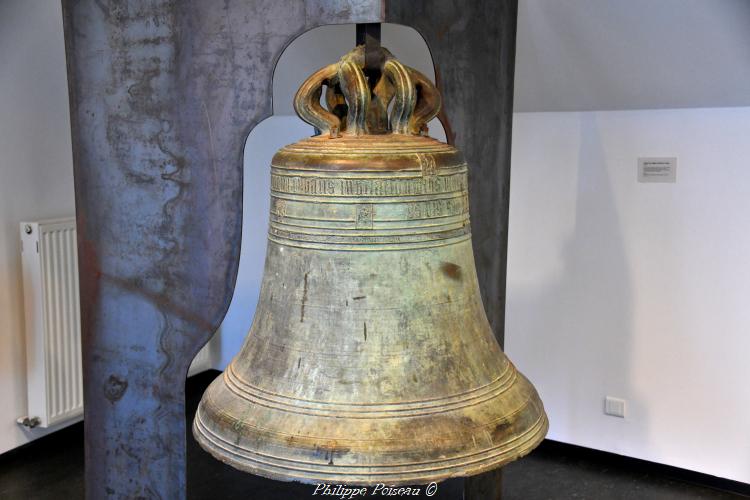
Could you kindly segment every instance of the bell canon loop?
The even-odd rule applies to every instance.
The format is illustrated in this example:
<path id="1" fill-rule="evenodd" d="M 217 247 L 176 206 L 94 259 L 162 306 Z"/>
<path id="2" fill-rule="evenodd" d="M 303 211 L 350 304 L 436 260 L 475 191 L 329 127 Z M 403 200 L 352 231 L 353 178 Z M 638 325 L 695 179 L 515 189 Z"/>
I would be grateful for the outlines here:
<path id="1" fill-rule="evenodd" d="M 322 68 L 303 83 L 295 98 L 296 113 L 322 133 L 280 149 L 272 160 L 270 227 L 263 281 L 253 324 L 240 352 L 203 395 L 192 429 L 201 446 L 220 460 L 242 470 L 273 479 L 365 485 L 413 485 L 488 472 L 528 453 L 543 440 L 549 425 L 536 390 L 505 356 L 490 329 L 480 296 L 471 244 L 466 163 L 457 149 L 426 136 L 426 123 L 440 111 L 440 94 L 426 76 L 400 63 L 383 48 L 376 79 L 365 74 L 364 47 L 358 47 L 335 64 Z"/>

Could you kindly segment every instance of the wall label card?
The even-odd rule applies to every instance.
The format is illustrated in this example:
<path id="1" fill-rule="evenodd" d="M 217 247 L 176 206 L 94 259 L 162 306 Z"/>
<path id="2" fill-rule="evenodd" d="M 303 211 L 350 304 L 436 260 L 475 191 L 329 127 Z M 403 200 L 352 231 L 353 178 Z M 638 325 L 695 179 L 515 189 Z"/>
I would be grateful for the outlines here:
<path id="1" fill-rule="evenodd" d="M 676 177 L 677 157 L 649 157 L 647 158 L 638 158 L 638 182 L 645 183 L 676 183 Z"/>

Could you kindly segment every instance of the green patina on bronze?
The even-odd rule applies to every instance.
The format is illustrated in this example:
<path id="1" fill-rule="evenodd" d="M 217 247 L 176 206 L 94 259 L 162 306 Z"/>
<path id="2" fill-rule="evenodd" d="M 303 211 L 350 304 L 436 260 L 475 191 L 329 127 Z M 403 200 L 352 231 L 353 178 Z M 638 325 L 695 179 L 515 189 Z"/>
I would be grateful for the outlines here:
<path id="1" fill-rule="evenodd" d="M 194 424 L 194 434 L 201 445 L 216 457 L 241 470 L 276 479 L 353 484 L 418 484 L 487 472 L 528 453 L 544 438 L 548 422 L 537 392 L 505 356 L 492 333 L 481 300 L 471 244 L 466 163 L 458 150 L 428 137 L 425 124 L 439 112 L 440 96 L 429 80 L 382 50 L 379 80 L 370 83 L 364 73 L 364 50 L 360 46 L 335 64 L 319 70 L 303 84 L 294 101 L 298 114 L 323 133 L 281 149 L 273 159 L 269 240 L 261 294 L 251 330 L 238 356 L 204 394 Z M 328 110 L 319 105 L 324 86 Z"/>

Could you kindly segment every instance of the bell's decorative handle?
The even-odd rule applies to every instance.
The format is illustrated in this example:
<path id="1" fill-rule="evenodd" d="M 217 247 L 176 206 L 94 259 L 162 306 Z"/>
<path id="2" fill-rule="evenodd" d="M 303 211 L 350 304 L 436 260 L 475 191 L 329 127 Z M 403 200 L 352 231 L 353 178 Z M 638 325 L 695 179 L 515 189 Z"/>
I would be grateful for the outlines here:
<path id="1" fill-rule="evenodd" d="M 409 121 L 413 113 L 416 103 L 416 91 L 411 74 L 408 69 L 395 59 L 387 59 L 384 64 L 383 74 L 395 88 L 395 99 L 391 113 L 389 117 L 389 124 L 394 133 L 401 134 L 406 134 L 410 133 L 409 126 Z"/>
<path id="2" fill-rule="evenodd" d="M 409 68 L 411 74 L 414 81 L 418 96 L 415 108 L 409 120 L 409 131 L 413 134 L 427 133 L 427 123 L 437 116 L 441 108 L 441 96 L 434 84 L 423 74 L 413 69 Z"/>
<path id="3" fill-rule="evenodd" d="M 327 66 L 314 73 L 302 85 L 294 98 L 294 108 L 302 119 L 333 139 L 341 134 L 355 135 L 392 133 L 418 135 L 427 133 L 426 124 L 439 113 L 441 103 L 440 94 L 427 77 L 416 70 L 402 64 L 386 49 L 382 48 L 382 63 L 377 81 L 371 82 L 365 74 L 364 46 L 359 46 L 343 57 L 338 63 Z M 326 89 L 325 99 L 327 110 L 320 104 L 323 85 Z"/>
<path id="4" fill-rule="evenodd" d="M 302 85 L 297 92 L 294 99 L 294 108 L 300 118 L 323 132 L 328 132 L 332 138 L 338 136 L 340 125 L 340 119 L 332 113 L 325 110 L 320 104 L 320 100 L 322 89 L 322 85 L 325 84 L 331 89 L 330 82 L 336 77 L 338 69 L 338 64 L 332 64 L 319 70 L 308 78 Z"/>
<path id="5" fill-rule="evenodd" d="M 370 96 L 371 92 L 365 75 L 362 69 L 364 65 L 364 51 L 359 47 L 342 58 L 338 66 L 338 83 L 348 107 L 345 125 L 341 127 L 349 135 L 360 135 L 368 133 L 367 112 L 370 105 Z"/>

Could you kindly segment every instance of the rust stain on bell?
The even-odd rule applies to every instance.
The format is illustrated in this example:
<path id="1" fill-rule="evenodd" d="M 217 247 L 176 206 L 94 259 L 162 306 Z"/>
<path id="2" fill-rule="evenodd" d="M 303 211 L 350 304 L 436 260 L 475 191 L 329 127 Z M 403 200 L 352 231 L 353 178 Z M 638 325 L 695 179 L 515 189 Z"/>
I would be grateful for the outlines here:
<path id="1" fill-rule="evenodd" d="M 253 325 L 239 354 L 203 396 L 193 427 L 198 442 L 215 457 L 239 469 L 273 479 L 353 484 L 417 484 L 486 472 L 529 453 L 546 435 L 547 419 L 537 392 L 504 355 L 491 331 L 481 302 L 472 250 L 468 210 L 467 166 L 459 150 L 426 136 L 426 124 L 440 109 L 440 94 L 424 75 L 403 65 L 383 48 L 381 76 L 376 83 L 365 78 L 363 47 L 356 48 L 337 63 L 321 69 L 304 82 L 294 101 L 298 115 L 323 133 L 280 149 L 272 161 L 271 208 L 268 249 L 260 298 Z M 328 110 L 319 105 L 324 86 Z"/>
<path id="2" fill-rule="evenodd" d="M 454 280 L 460 280 L 462 275 L 461 272 L 461 267 L 453 263 L 446 262 L 441 264 L 440 268 L 446 276 Z"/>

